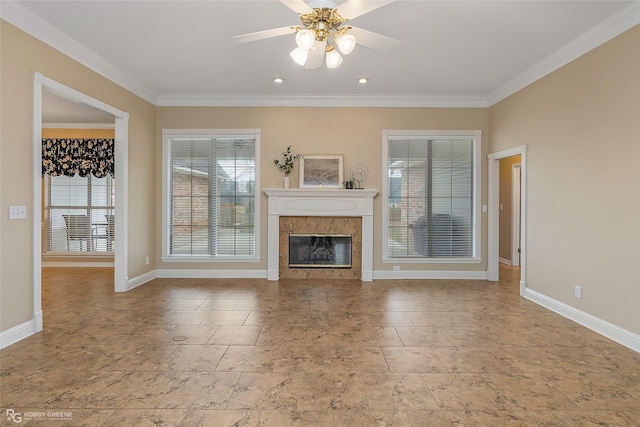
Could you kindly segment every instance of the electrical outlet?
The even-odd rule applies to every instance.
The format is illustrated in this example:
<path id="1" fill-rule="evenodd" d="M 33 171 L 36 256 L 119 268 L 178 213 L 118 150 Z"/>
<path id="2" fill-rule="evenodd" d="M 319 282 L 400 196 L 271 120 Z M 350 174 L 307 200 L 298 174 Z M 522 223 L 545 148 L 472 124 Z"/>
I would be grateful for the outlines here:
<path id="1" fill-rule="evenodd" d="M 400 270 L 400 266 L 396 266 L 398 265 L 394 266 L 393 267 L 393 271 L 398 271 Z"/>
<path id="2" fill-rule="evenodd" d="M 150 258 L 147 256 L 145 260 L 145 262 L 148 266 L 150 262 Z"/>
<path id="3" fill-rule="evenodd" d="M 9 206 L 9 219 L 26 219 L 27 215 L 26 214 L 26 206 Z"/>
<path id="4" fill-rule="evenodd" d="M 582 298 L 582 288 L 583 287 L 575 285 L 575 297 L 580 298 Z"/>

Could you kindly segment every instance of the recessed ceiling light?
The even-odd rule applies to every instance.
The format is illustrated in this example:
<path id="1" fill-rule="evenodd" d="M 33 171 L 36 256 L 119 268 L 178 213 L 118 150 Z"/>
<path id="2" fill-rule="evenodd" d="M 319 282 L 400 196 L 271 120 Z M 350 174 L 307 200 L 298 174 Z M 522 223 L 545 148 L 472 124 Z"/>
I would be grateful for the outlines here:
<path id="1" fill-rule="evenodd" d="M 360 84 L 364 84 L 368 82 L 368 78 L 364 77 L 362 77 L 358 79 L 358 81 Z"/>
<path id="2" fill-rule="evenodd" d="M 276 77 L 272 80 L 276 83 L 283 83 L 284 79 L 283 81 L 283 78 L 279 77 Z"/>

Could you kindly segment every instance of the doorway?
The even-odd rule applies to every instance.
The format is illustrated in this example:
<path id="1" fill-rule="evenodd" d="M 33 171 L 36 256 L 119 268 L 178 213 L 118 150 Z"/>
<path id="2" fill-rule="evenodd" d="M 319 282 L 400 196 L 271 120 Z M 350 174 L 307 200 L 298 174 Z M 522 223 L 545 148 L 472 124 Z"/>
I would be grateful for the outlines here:
<path id="1" fill-rule="evenodd" d="M 34 78 L 33 106 L 34 104 L 33 130 L 33 206 L 42 206 L 42 187 L 41 183 L 42 159 L 43 93 L 53 94 L 63 99 L 86 106 L 113 117 L 115 132 L 115 172 L 117 177 L 115 187 L 115 203 L 116 209 L 115 218 L 114 261 L 114 292 L 123 292 L 128 290 L 127 269 L 127 185 L 128 161 L 127 157 L 128 149 L 128 113 L 119 110 L 51 79 L 35 71 Z M 42 300 L 42 209 L 33 209 L 33 251 L 32 255 L 33 265 L 33 315 L 35 332 L 41 331 L 43 327 Z"/>
<path id="2" fill-rule="evenodd" d="M 513 267 L 520 267 L 520 189 L 521 155 L 516 155 L 500 159 L 499 164 L 500 168 L 499 175 L 499 261 L 502 265 Z"/>
<path id="3" fill-rule="evenodd" d="M 521 237 L 521 163 L 512 164 L 511 173 L 511 256 L 511 265 L 515 267 L 520 267 Z"/>
<path id="4" fill-rule="evenodd" d="M 487 280 L 495 281 L 499 280 L 500 245 L 500 160 L 519 155 L 520 161 L 518 170 L 520 197 L 518 217 L 511 222 L 517 223 L 519 229 L 516 233 L 518 242 L 514 243 L 516 239 L 512 236 L 510 246 L 518 246 L 520 250 L 517 261 L 520 266 L 520 294 L 523 295 L 526 288 L 526 145 L 489 154 L 489 183 L 488 206 L 488 257 Z M 509 181 L 513 184 L 514 177 L 509 176 Z M 513 233 L 514 224 L 512 224 L 511 233 Z M 509 257 L 514 260 L 512 252 Z M 511 197 L 515 196 L 510 190 Z M 513 208 L 513 201 L 510 206 Z"/>

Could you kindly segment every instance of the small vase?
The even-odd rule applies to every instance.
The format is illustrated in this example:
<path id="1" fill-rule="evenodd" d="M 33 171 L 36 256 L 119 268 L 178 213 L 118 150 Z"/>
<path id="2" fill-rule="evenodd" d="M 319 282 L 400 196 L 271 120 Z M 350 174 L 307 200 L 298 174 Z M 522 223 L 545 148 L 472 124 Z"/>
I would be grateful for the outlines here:
<path id="1" fill-rule="evenodd" d="M 283 187 L 285 189 L 289 189 L 290 187 L 290 177 L 287 175 L 284 176 Z"/>

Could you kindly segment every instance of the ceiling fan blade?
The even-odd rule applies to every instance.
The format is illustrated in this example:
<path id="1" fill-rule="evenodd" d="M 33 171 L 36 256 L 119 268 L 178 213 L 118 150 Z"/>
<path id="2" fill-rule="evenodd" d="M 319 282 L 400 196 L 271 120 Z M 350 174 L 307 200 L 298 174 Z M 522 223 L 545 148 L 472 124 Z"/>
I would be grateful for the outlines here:
<path id="1" fill-rule="evenodd" d="M 280 0 L 281 4 L 282 3 L 297 13 L 301 15 L 313 13 L 313 9 L 309 6 L 302 0 Z"/>
<path id="2" fill-rule="evenodd" d="M 350 0 L 338 6 L 338 12 L 343 18 L 348 19 L 353 19 L 357 17 L 396 1 L 397 0 Z"/>
<path id="3" fill-rule="evenodd" d="M 295 33 L 295 26 L 286 26 L 288 27 L 283 27 L 267 30 L 251 33 L 241 35 L 233 36 L 233 40 L 237 43 L 244 43 L 251 42 L 268 38 L 280 36 Z"/>
<path id="4" fill-rule="evenodd" d="M 356 42 L 364 46 L 386 53 L 391 53 L 400 49 L 402 45 L 401 41 L 376 33 L 356 27 L 351 27 L 348 32 L 356 37 Z"/>
<path id="5" fill-rule="evenodd" d="M 313 69 L 321 67 L 323 63 L 325 54 L 325 50 L 327 42 L 326 39 L 324 41 L 320 41 L 316 40 L 312 49 L 310 50 L 309 55 L 305 64 L 305 69 Z"/>

